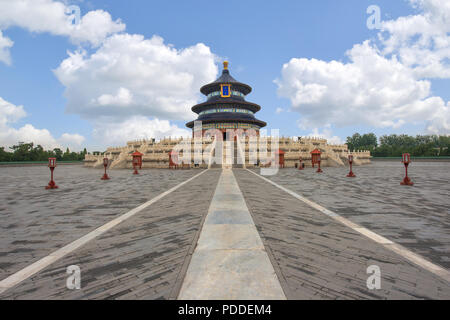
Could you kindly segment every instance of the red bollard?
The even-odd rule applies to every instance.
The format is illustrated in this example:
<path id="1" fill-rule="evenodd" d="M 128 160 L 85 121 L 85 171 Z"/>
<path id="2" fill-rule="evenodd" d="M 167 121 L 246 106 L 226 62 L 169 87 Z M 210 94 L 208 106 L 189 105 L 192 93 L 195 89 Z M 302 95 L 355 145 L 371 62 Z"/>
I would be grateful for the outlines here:
<path id="1" fill-rule="evenodd" d="M 321 168 L 321 159 L 320 155 L 319 155 L 317 163 L 318 163 L 318 168 L 316 172 L 318 173 L 322 173 L 323 171 Z"/>
<path id="2" fill-rule="evenodd" d="M 56 166 L 56 158 L 48 158 L 49 162 L 48 167 L 50 168 L 51 174 L 51 179 L 49 183 L 45 188 L 48 189 L 57 189 L 58 187 L 55 183 L 53 179 L 53 172 Z"/>
<path id="3" fill-rule="evenodd" d="M 173 150 L 169 152 L 169 169 L 178 169 L 178 152 L 177 152 Z"/>
<path id="4" fill-rule="evenodd" d="M 132 154 L 133 158 L 132 162 L 134 170 L 133 175 L 134 173 L 136 175 L 140 173 L 137 171 L 137 167 L 142 168 L 142 158 L 143 154 L 137 151 L 136 151 Z"/>
<path id="5" fill-rule="evenodd" d="M 314 164 L 317 163 L 318 165 L 318 170 L 315 172 L 321 173 L 323 172 L 320 166 L 321 160 L 321 151 L 318 149 L 316 149 L 312 151 L 311 154 L 312 167 L 314 168 Z"/>
<path id="6" fill-rule="evenodd" d="M 352 171 L 353 155 L 348 155 L 348 159 L 350 167 L 350 171 L 348 175 L 346 176 L 349 177 L 356 177 L 356 176 Z"/>
<path id="7" fill-rule="evenodd" d="M 104 170 L 104 174 L 102 178 L 100 179 L 103 180 L 108 180 L 110 179 L 106 172 L 106 169 L 109 163 L 109 159 L 108 158 L 104 158 L 103 161 Z"/>
<path id="8" fill-rule="evenodd" d="M 408 166 L 411 161 L 410 159 L 410 155 L 409 153 L 406 153 L 402 154 L 402 163 L 404 164 L 405 168 L 405 177 L 401 183 L 399 184 L 403 185 L 407 185 L 411 186 L 415 184 L 410 180 L 410 179 L 408 176 Z"/>
<path id="9" fill-rule="evenodd" d="M 283 150 L 279 149 L 275 152 L 278 159 L 278 167 L 280 168 L 284 168 L 285 166 L 285 152 Z"/>

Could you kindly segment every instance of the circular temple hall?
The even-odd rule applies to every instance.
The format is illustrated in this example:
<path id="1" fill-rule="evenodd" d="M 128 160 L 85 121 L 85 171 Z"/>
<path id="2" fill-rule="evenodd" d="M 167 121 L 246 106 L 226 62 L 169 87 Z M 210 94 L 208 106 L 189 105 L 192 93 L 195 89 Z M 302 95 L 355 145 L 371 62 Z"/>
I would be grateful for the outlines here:
<path id="1" fill-rule="evenodd" d="M 217 129 L 223 132 L 225 139 L 226 129 L 244 129 L 242 130 L 254 129 L 259 135 L 259 129 L 266 126 L 266 122 L 256 119 L 254 114 L 262 108 L 257 104 L 245 101 L 245 96 L 249 94 L 252 90 L 250 86 L 234 79 L 230 74 L 227 60 L 223 64 L 223 69 L 222 74 L 218 79 L 211 83 L 204 85 L 199 91 L 207 97 L 206 102 L 193 106 L 192 111 L 198 114 L 198 118 L 194 121 L 189 122 L 185 125 L 193 130 L 195 121 L 201 121 L 202 127 L 202 134 L 209 129 Z"/>

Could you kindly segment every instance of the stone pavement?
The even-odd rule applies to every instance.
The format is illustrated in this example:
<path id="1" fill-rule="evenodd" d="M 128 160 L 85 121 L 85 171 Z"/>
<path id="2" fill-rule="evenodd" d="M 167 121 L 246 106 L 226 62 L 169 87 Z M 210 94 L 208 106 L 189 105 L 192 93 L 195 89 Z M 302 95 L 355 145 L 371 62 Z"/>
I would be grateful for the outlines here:
<path id="1" fill-rule="evenodd" d="M 236 170 L 235 174 L 240 188 L 243 193 L 250 211 L 288 299 L 450 299 L 450 284 L 433 274 L 420 268 L 398 255 L 316 210 L 272 185 L 263 181 L 252 173 L 245 170 Z M 381 270 L 381 290 L 369 290 L 366 285 L 368 276 L 366 267 L 377 265 Z"/>
<path id="2" fill-rule="evenodd" d="M 323 168 L 324 172 L 319 174 L 310 168 L 302 171 L 291 169 L 285 169 L 279 170 L 278 174 L 267 178 L 299 194 L 348 219 L 404 246 L 412 251 L 445 268 L 450 269 L 450 162 L 414 162 L 409 165 L 408 172 L 414 183 L 414 187 L 400 186 L 405 173 L 403 163 L 399 161 L 375 161 L 369 165 L 352 167 L 357 178 L 346 178 L 349 167 L 329 168 Z"/>
<path id="3" fill-rule="evenodd" d="M 105 223 L 130 210 L 200 172 L 196 170 L 141 170 L 139 175 L 133 175 L 131 170 L 115 170 L 108 173 L 112 180 L 102 181 L 103 169 L 88 169 L 81 166 L 70 166 L 66 165 L 55 168 L 55 180 L 60 189 L 44 190 L 50 178 L 49 170 L 46 166 L 0 168 L 0 280 L 72 241 L 77 239 Z"/>
<path id="4" fill-rule="evenodd" d="M 186 297 L 229 298 L 345 299 L 450 299 L 450 286 L 448 282 L 329 217 L 246 170 L 225 171 L 210 169 L 161 199 L 0 295 L 0 299 L 173 299 Z M 61 188 L 52 192 L 42 189 L 48 181 L 48 168 L 0 168 L 0 177 L 4 183 L 0 184 L 0 281 L 67 244 L 201 172 L 197 170 L 142 170 L 140 176 L 131 176 L 129 169 L 110 172 L 113 179 L 106 182 L 100 181 L 101 170 L 81 168 L 58 168 L 56 179 Z M 446 167 L 426 180 L 428 171 L 415 166 L 414 177 L 421 188 L 396 189 L 390 185 L 398 180 L 389 165 L 356 168 L 357 179 L 350 181 L 340 177 L 346 168 L 327 168 L 323 176 L 308 170 L 300 173 L 293 169 L 286 169 L 269 178 L 380 234 L 405 246 L 435 263 L 447 267 L 448 257 L 448 206 L 445 202 L 448 182 Z M 66 267 L 77 264 L 81 270 L 81 290 L 66 289 Z M 381 268 L 381 290 L 369 290 L 366 285 L 367 269 L 372 264 Z M 206 283 L 195 282 L 202 277 L 208 276 Z M 262 281 L 256 286 L 255 277 Z"/>
<path id="5" fill-rule="evenodd" d="M 242 300 L 253 299 L 264 300 L 285 299 L 285 296 L 248 210 L 242 194 L 237 184 L 231 169 L 224 169 L 222 173 L 213 198 L 194 253 L 188 269 L 178 299 L 189 300 L 209 300 L 213 299 L 230 300 Z"/>
<path id="6" fill-rule="evenodd" d="M 176 298 L 194 247 L 204 218 L 206 214 L 221 171 L 217 170 L 208 170 L 204 174 L 150 206 L 138 214 L 51 265 L 39 273 L 0 295 L 0 299 L 165 299 Z M 81 270 L 81 290 L 70 290 L 65 287 L 68 276 L 65 269 L 71 265 L 78 265 Z M 193 173 L 200 173 L 196 169 Z"/>

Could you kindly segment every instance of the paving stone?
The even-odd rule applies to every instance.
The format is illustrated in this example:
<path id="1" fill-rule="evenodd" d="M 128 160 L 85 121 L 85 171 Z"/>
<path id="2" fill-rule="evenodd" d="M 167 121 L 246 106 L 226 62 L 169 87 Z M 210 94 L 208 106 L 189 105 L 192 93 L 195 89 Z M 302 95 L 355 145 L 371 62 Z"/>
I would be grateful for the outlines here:
<path id="1" fill-rule="evenodd" d="M 0 299 L 170 299 L 170 294 L 183 278 L 182 267 L 190 256 L 189 251 L 206 213 L 220 174 L 220 170 L 209 170 L 202 175 L 127 220 L 28 279 L 0 295 Z M 66 267 L 73 264 L 78 265 L 81 269 L 81 290 L 69 290 L 65 287 L 67 276 Z M 193 192 L 197 197 L 192 197 Z"/>
<path id="2" fill-rule="evenodd" d="M 269 248 L 273 256 L 272 263 L 277 265 L 278 277 L 286 279 L 282 284 L 289 299 L 324 299 L 450 299 L 450 286 L 448 282 L 421 268 L 348 227 L 338 222 L 245 170 L 235 169 L 234 173 L 265 246 Z M 373 263 L 381 268 L 381 282 L 382 286 L 380 290 L 369 290 L 366 285 L 367 276 L 366 269 Z M 388 276 L 392 283 L 386 282 L 384 274 Z M 274 206 L 278 210 L 267 210 Z M 288 228 L 296 230 L 286 232 Z M 356 208 L 352 208 L 355 216 Z"/>

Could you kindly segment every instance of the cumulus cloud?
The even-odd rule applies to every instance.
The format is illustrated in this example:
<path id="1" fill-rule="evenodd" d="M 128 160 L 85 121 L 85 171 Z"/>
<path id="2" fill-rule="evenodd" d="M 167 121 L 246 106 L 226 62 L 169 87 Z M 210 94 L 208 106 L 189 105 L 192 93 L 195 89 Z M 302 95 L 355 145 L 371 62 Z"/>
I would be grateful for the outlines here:
<path id="1" fill-rule="evenodd" d="M 293 110 L 301 112 L 304 116 L 300 126 L 305 129 L 319 127 L 332 123 L 341 127 L 362 123 L 377 127 L 396 127 L 400 125 L 406 120 L 421 120 L 434 116 L 428 112 L 444 102 L 434 98 L 428 98 L 430 94 L 430 82 L 425 80 L 416 80 L 412 75 L 412 71 L 395 59 L 389 59 L 379 54 L 378 50 L 370 45 L 368 40 L 362 44 L 354 46 L 348 53 L 350 63 L 344 63 L 336 61 L 327 62 L 314 59 L 293 59 L 282 67 L 282 79 L 277 81 L 280 95 L 290 98 Z"/>
<path id="2" fill-rule="evenodd" d="M 58 140 L 58 142 L 62 145 L 66 147 L 68 147 L 72 150 L 74 149 L 79 150 L 85 140 L 84 136 L 77 134 L 73 134 L 65 133 L 61 135 L 61 136 Z"/>
<path id="3" fill-rule="evenodd" d="M 383 54 L 396 54 L 401 62 L 406 66 L 411 68 L 417 77 L 438 78 L 450 78 L 450 2 L 447 0 L 410 0 L 411 4 L 418 9 L 421 13 L 417 15 L 413 15 L 383 22 L 382 23 L 382 31 L 379 35 L 379 39 L 384 46 Z"/>
<path id="4" fill-rule="evenodd" d="M 113 21 L 109 13 L 102 10 L 90 11 L 80 17 L 79 23 L 73 24 L 76 14 L 76 10 L 62 1 L 50 0 L 0 0 L 0 31 L 15 26 L 37 33 L 47 33 L 68 37 L 72 43 L 81 45 L 76 51 L 68 53 L 68 57 L 54 70 L 54 74 L 65 87 L 64 95 L 67 99 L 66 111 L 88 120 L 94 127 L 94 136 L 102 140 L 106 145 L 117 142 L 124 143 L 128 139 L 134 139 L 140 136 L 158 136 L 186 134 L 187 130 L 179 128 L 167 120 L 191 120 L 194 116 L 189 108 L 199 101 L 198 90 L 203 84 L 214 80 L 218 72 L 215 62 L 217 58 L 208 47 L 201 43 L 179 50 L 164 42 L 158 35 L 146 40 L 143 35 L 120 33 L 125 30 L 125 25 L 119 20 Z M 0 32 L 0 61 L 10 64 L 11 60 L 8 49 L 14 44 Z M 59 139 L 53 139 L 58 143 L 82 143 L 81 136 L 63 136 Z M 10 136 L 21 136 L 13 128 L 9 128 Z M 95 51 L 88 51 L 85 44 L 90 45 Z M 135 128 L 139 124 L 147 127 Z M 118 128 L 118 134 L 114 133 L 114 128 Z"/>
<path id="5" fill-rule="evenodd" d="M 124 142 L 137 139 L 145 139 L 154 138 L 159 139 L 165 137 L 186 137 L 191 135 L 191 132 L 186 129 L 182 129 L 166 120 L 152 119 L 142 116 L 134 116 L 122 122 L 113 122 L 103 121 L 96 124 L 93 134 L 96 139 L 106 144 L 113 145 L 123 145 Z"/>
<path id="6" fill-rule="evenodd" d="M 359 125 L 368 125 L 374 127 L 398 128 L 407 123 L 425 123 L 425 130 L 430 133 L 448 134 L 450 130 L 450 104 L 439 97 L 431 96 L 431 83 L 428 78 L 450 78 L 449 68 L 450 43 L 448 35 L 450 24 L 449 2 L 438 0 L 410 0 L 422 11 L 421 15 L 405 17 L 383 23 L 383 29 L 380 33 L 378 42 L 368 40 L 356 45 L 346 53 L 348 59 L 347 63 L 336 61 L 329 62 L 315 59 L 295 58 L 283 65 L 280 78 L 276 80 L 279 95 L 291 99 L 292 110 L 303 114 L 300 127 L 304 129 L 318 128 L 333 125 L 340 127 Z"/>
<path id="7" fill-rule="evenodd" d="M 7 148 L 20 142 L 30 143 L 31 142 L 42 145 L 44 149 L 48 149 L 68 147 L 74 150 L 79 150 L 85 138 L 80 135 L 64 133 L 59 139 L 54 138 L 47 129 L 38 129 L 29 123 L 17 129 L 10 125 L 27 116 L 23 106 L 17 106 L 7 101 L 0 97 L 0 146 Z"/>
<path id="8" fill-rule="evenodd" d="M 89 54 L 85 51 L 71 52 L 54 72 L 56 76 L 65 87 L 64 95 L 67 100 L 66 111 L 80 116 L 92 123 L 94 130 L 93 136 L 106 144 L 122 144 L 129 140 L 140 138 L 156 138 L 173 135 L 177 136 L 186 135 L 188 131 L 170 123 L 169 120 L 191 120 L 195 116 L 190 109 L 200 99 L 199 88 L 204 84 L 212 81 L 217 77 L 218 69 L 215 63 L 217 58 L 208 47 L 201 43 L 182 49 L 177 49 L 165 43 L 161 37 L 155 35 L 148 40 L 141 35 L 124 33 L 110 36 L 95 52 Z"/>
<path id="9" fill-rule="evenodd" d="M 17 106 L 5 100 L 1 97 L 0 98 L 0 126 L 4 126 L 8 123 L 12 123 L 16 122 L 27 115 L 23 107 L 24 106 Z"/>
<path id="10" fill-rule="evenodd" d="M 109 13 L 102 10 L 89 11 L 84 15 L 80 14 L 79 21 L 76 21 L 77 17 L 76 10 L 62 2 L 51 0 L 0 0 L 0 30 L 5 30 L 14 26 L 22 28 L 31 32 L 42 33 L 48 33 L 56 35 L 69 37 L 72 43 L 77 44 L 87 43 L 93 46 L 99 46 L 105 38 L 112 34 L 119 32 L 124 31 L 126 26 L 119 20 L 113 21 Z M 3 37 L 0 31 L 0 61 L 10 64 L 11 60 L 9 50 L 12 47 L 13 43 L 10 39 Z"/>
<path id="11" fill-rule="evenodd" d="M 324 131 L 320 132 L 319 128 L 314 128 L 312 132 L 308 135 L 306 136 L 310 137 L 314 137 L 318 138 L 327 139 L 328 143 L 331 144 L 343 144 L 344 142 L 340 137 L 333 135 L 330 126 L 326 126 L 323 130 Z"/>
<path id="12" fill-rule="evenodd" d="M 428 133 L 435 134 L 443 134 L 450 135 L 450 103 L 449 101 L 445 107 L 442 100 L 438 108 L 434 112 L 433 116 L 431 120 L 427 121 L 427 126 L 426 128 Z"/>
<path id="13" fill-rule="evenodd" d="M 10 66 L 11 62 L 10 48 L 13 46 L 14 42 L 10 39 L 9 38 L 4 36 L 1 30 L 0 31 L 0 62 L 2 62 Z"/>
<path id="14" fill-rule="evenodd" d="M 0 134 L 0 145 L 6 148 L 7 147 L 18 144 L 20 142 L 28 143 L 31 142 L 35 143 L 35 145 L 42 145 L 44 149 L 62 148 L 61 146 L 56 140 L 50 133 L 47 129 L 36 129 L 32 124 L 27 124 L 20 128 L 16 129 L 11 127 L 5 127 L 1 129 Z"/>
<path id="15" fill-rule="evenodd" d="M 67 99 L 67 112 L 78 114 L 88 119 L 94 119 L 103 116 L 118 118 L 137 116 L 157 117 L 164 119 L 191 119 L 193 115 L 189 108 L 199 100 L 198 91 L 202 84 L 215 80 L 218 70 L 215 64 L 216 57 L 206 45 L 200 43 L 190 47 L 178 50 L 170 45 L 166 45 L 161 37 L 155 36 L 146 40 L 143 35 L 117 34 L 108 38 L 97 51 L 90 55 L 83 51 L 71 53 L 54 72 L 61 83 L 66 87 L 64 95 Z"/>

